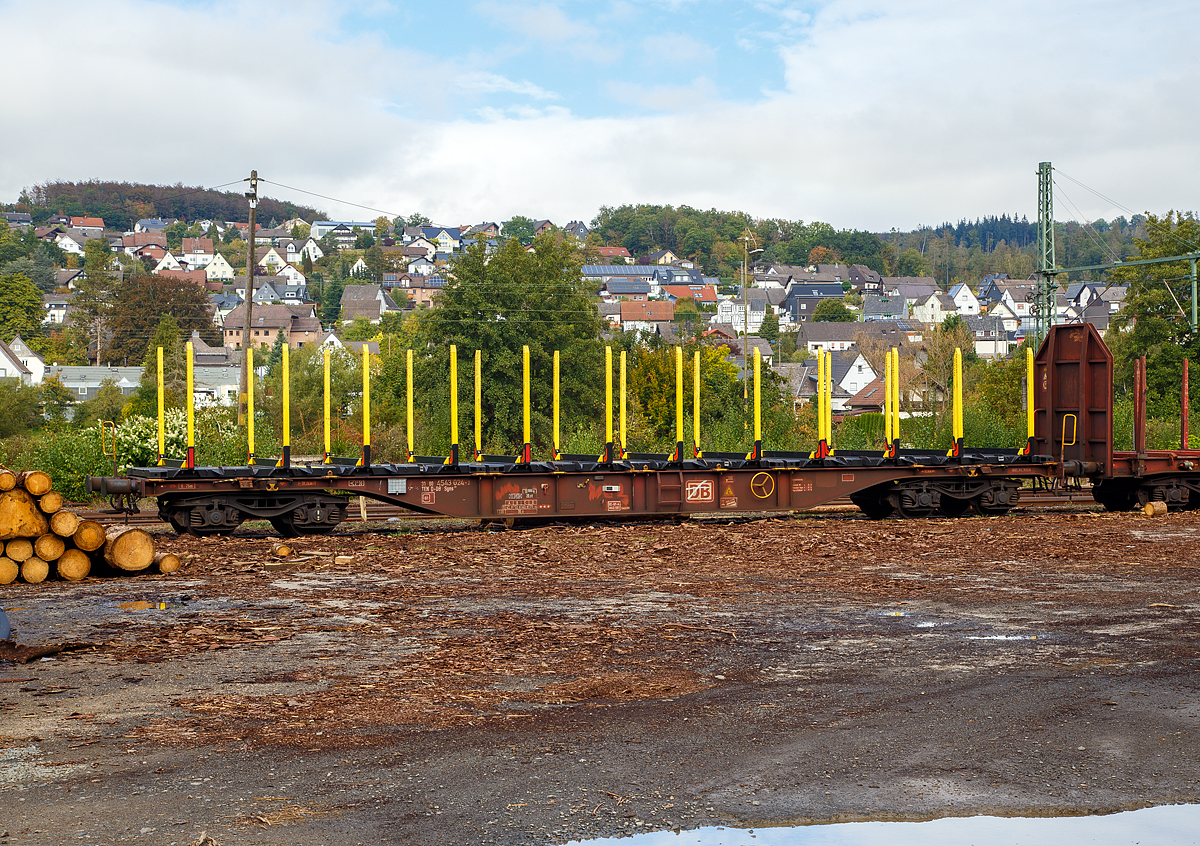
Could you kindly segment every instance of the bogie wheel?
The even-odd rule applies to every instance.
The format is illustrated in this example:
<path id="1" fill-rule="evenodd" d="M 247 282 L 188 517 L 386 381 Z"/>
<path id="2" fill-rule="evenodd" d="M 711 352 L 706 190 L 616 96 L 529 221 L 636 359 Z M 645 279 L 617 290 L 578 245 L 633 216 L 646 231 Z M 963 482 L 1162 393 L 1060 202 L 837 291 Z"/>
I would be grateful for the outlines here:
<path id="1" fill-rule="evenodd" d="M 868 519 L 875 520 L 882 520 L 892 515 L 894 508 L 886 495 L 864 493 L 850 495 L 851 502 L 859 508 Z"/>
<path id="2" fill-rule="evenodd" d="M 301 535 L 300 531 L 293 524 L 290 513 L 269 519 L 273 528 L 278 535 L 285 538 L 295 538 Z"/>
<path id="3" fill-rule="evenodd" d="M 1115 512 L 1131 511 L 1138 506 L 1138 498 L 1128 486 L 1111 483 L 1100 482 L 1093 486 L 1093 497 L 1095 501 L 1104 507 L 1106 511 Z"/>
<path id="4" fill-rule="evenodd" d="M 940 497 L 932 491 L 917 489 L 913 490 L 899 490 L 887 495 L 898 516 L 907 519 L 915 519 L 929 517 L 938 510 Z"/>

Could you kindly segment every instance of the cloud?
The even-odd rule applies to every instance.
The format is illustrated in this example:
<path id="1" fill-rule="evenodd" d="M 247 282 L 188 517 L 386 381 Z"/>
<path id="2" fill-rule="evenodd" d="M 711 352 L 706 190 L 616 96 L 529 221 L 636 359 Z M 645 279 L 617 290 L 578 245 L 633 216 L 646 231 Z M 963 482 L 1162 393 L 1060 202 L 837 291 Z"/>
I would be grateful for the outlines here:
<path id="1" fill-rule="evenodd" d="M 330 1 L 310 0 L 286 7 L 228 1 L 178 7 L 150 0 L 116 0 L 103 6 L 66 1 L 52 28 L 32 5 L 0 0 L 0 50 L 11 68 L 37 68 L 37 80 L 3 88 L 6 155 L 0 159 L 0 197 L 14 200 L 21 187 L 52 179 L 103 179 L 213 185 L 244 177 L 252 167 L 273 181 L 395 213 L 422 211 L 447 224 L 511 216 L 590 219 L 600 205 L 633 202 L 681 203 L 880 230 L 1002 212 L 1035 215 L 1037 162 L 1044 161 L 1137 211 L 1194 206 L 1200 183 L 1196 168 L 1200 119 L 1191 108 L 1200 62 L 1189 41 L 1200 26 L 1200 13 L 1191 4 L 1151 3 L 1130 18 L 1126 4 L 1102 0 L 1048 5 L 1021 0 L 999 6 L 964 6 L 944 0 L 831 0 L 772 43 L 784 73 L 776 90 L 740 102 L 724 99 L 720 63 L 655 71 L 629 61 L 597 66 L 586 50 L 607 48 L 594 25 L 573 19 L 557 6 L 494 6 L 497 51 L 551 51 L 558 59 L 512 72 L 470 53 L 432 55 L 353 28 Z M 562 50 L 584 54 L 596 87 L 639 109 L 634 116 L 579 116 L 571 89 L 560 73 Z M 715 44 L 712 35 L 682 19 L 716 13 L 696 2 L 680 12 L 677 49 Z M 1065 192 L 1086 216 L 1112 215 L 1112 206 L 1071 185 Z M 763 28 L 796 5 L 746 3 Z M 354 206 L 312 201 L 335 216 L 362 216 Z M 303 202 L 312 199 L 267 185 L 266 193 Z"/>
<path id="2" fill-rule="evenodd" d="M 709 45 L 687 34 L 666 32 L 647 35 L 641 42 L 642 60 L 648 64 L 659 64 L 683 67 L 694 67 L 711 63 L 716 59 L 716 51 Z"/>

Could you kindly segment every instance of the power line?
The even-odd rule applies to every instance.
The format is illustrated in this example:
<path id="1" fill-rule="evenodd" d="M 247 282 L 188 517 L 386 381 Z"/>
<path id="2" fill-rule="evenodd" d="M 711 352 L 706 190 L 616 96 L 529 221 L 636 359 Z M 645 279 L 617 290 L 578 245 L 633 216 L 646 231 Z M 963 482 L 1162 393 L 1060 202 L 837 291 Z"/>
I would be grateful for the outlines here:
<path id="1" fill-rule="evenodd" d="M 1132 215 L 1139 214 L 1128 207 L 1110 198 L 1055 167 L 1055 171 L 1065 178 L 1071 181 L 1108 203 Z M 1161 233 L 1183 245 L 1190 251 L 1200 251 L 1200 245 L 1182 238 L 1171 229 L 1160 224 L 1157 226 Z M 1146 226 L 1152 226 L 1151 222 L 1147 219 Z"/>
<path id="2" fill-rule="evenodd" d="M 260 178 L 259 181 L 289 190 L 295 191 L 336 203 L 353 206 L 359 208 L 370 211 L 374 211 L 390 217 L 400 217 L 399 213 L 380 209 L 325 195 L 290 186 L 284 185 L 280 183 Z"/>

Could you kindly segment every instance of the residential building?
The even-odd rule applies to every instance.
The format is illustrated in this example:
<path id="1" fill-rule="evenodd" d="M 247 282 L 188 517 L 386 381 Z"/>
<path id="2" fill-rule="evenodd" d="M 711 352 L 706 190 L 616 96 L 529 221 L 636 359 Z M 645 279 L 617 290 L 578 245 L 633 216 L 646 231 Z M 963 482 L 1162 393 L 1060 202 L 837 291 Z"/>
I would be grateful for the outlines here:
<path id="1" fill-rule="evenodd" d="M 95 398 L 105 381 L 112 380 L 126 397 L 136 391 L 142 376 L 143 368 L 139 366 L 130 367 L 96 366 L 60 366 L 52 365 L 46 369 L 44 378 L 55 377 L 70 391 L 76 402 L 83 402 Z"/>
<path id="2" fill-rule="evenodd" d="M 599 292 L 603 302 L 617 302 L 621 301 L 644 302 L 650 298 L 651 288 L 649 282 L 641 279 L 610 279 Z"/>
<path id="3" fill-rule="evenodd" d="M 960 283 L 953 286 L 948 295 L 954 302 L 956 313 L 965 316 L 978 316 L 981 311 L 981 305 L 977 297 L 965 283 Z"/>
<path id="4" fill-rule="evenodd" d="M 339 227 L 344 227 L 351 232 L 356 228 L 362 231 L 373 232 L 375 227 L 375 221 L 316 221 L 310 225 L 310 237 L 319 241 L 331 231 Z"/>
<path id="5" fill-rule="evenodd" d="M 562 232 L 576 237 L 582 240 L 586 238 L 591 230 L 581 221 L 572 220 L 562 228 Z"/>
<path id="6" fill-rule="evenodd" d="M 624 247 L 614 247 L 606 246 L 593 248 L 596 253 L 600 258 L 613 260 L 620 259 L 627 261 L 632 261 L 632 257 L 628 250 Z"/>
<path id="7" fill-rule="evenodd" d="M 70 217 L 70 227 L 81 231 L 85 233 L 90 237 L 100 237 L 104 229 L 104 222 L 102 218 L 81 216 L 83 217 Z"/>
<path id="8" fill-rule="evenodd" d="M 21 228 L 29 229 L 33 227 L 32 217 L 29 213 L 11 212 L 2 212 L 3 218 L 12 229 Z"/>
<path id="9" fill-rule="evenodd" d="M 679 257 L 669 250 L 662 250 L 650 254 L 646 257 L 648 264 L 669 265 L 680 261 Z"/>
<path id="10" fill-rule="evenodd" d="M 673 303 L 681 299 L 692 298 L 698 306 L 716 306 L 718 299 L 716 288 L 711 285 L 687 284 L 689 285 L 666 285 L 662 286 L 663 297 Z"/>
<path id="11" fill-rule="evenodd" d="M 10 346 L 0 339 L 0 379 L 17 379 L 23 384 L 31 384 L 32 376 L 30 368 L 24 364 L 19 356 Z"/>
<path id="12" fill-rule="evenodd" d="M 963 318 L 967 327 L 974 337 L 974 349 L 977 355 L 986 359 L 1000 359 L 1008 357 L 1012 348 L 1018 345 L 1013 333 L 1006 329 L 1002 317 L 995 315 L 968 315 Z"/>
<path id="13" fill-rule="evenodd" d="M 234 269 L 221 253 L 215 253 L 208 264 L 203 268 L 207 278 L 211 281 L 226 281 L 233 280 L 235 276 Z"/>
<path id="14" fill-rule="evenodd" d="M 319 341 L 324 335 L 320 322 L 315 316 L 315 310 L 310 306 L 279 305 L 257 305 L 253 306 L 250 342 L 257 346 L 272 346 L 277 336 L 282 334 L 290 348 L 299 348 Z M 243 309 L 236 308 L 225 317 L 223 328 L 224 345 L 228 347 L 240 347 L 243 342 Z"/>
<path id="15" fill-rule="evenodd" d="M 539 236 L 547 233 L 557 227 L 549 220 L 538 220 L 534 222 L 534 235 Z"/>
<path id="16" fill-rule="evenodd" d="M 348 324 L 360 319 L 365 319 L 374 324 L 378 324 L 384 314 L 402 311 L 378 283 L 365 285 L 345 285 L 341 299 L 341 319 L 343 324 Z"/>
<path id="17" fill-rule="evenodd" d="M 180 255 L 181 260 L 187 263 L 189 269 L 193 270 L 204 268 L 213 260 L 215 252 L 212 238 L 186 238 L 182 240 Z"/>
<path id="18" fill-rule="evenodd" d="M 142 219 L 137 221 L 134 228 L 134 233 L 145 233 L 150 232 L 163 233 L 168 225 L 175 223 L 178 219 L 166 218 L 154 218 L 150 219 Z"/>
<path id="19" fill-rule="evenodd" d="M 954 300 L 947 294 L 935 293 L 914 304 L 912 311 L 912 318 L 924 324 L 941 324 L 946 317 L 957 313 Z"/>
<path id="20" fill-rule="evenodd" d="M 662 323 L 671 323 L 674 318 L 674 304 L 669 302 L 620 302 L 620 321 L 623 331 L 642 331 L 654 333 L 658 331 L 658 325 Z"/>

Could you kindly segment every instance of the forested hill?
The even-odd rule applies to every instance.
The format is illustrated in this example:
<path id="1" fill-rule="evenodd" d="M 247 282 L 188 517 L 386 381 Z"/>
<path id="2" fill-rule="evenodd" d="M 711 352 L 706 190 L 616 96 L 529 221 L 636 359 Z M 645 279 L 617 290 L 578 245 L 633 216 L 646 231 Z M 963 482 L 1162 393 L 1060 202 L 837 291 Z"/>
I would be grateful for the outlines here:
<path id="1" fill-rule="evenodd" d="M 23 190 L 17 203 L 9 206 L 8 210 L 29 212 L 37 224 L 56 214 L 102 217 L 107 228 L 122 231 L 131 230 L 138 219 L 160 217 L 191 221 L 207 219 L 226 221 L 244 221 L 248 219 L 248 206 L 243 187 L 237 186 L 233 192 L 178 185 L 170 186 L 91 180 L 84 182 L 54 181 Z M 273 218 L 280 222 L 297 217 L 311 221 L 323 218 L 324 213 L 310 207 L 263 197 L 258 204 L 258 220 L 265 224 Z"/>

